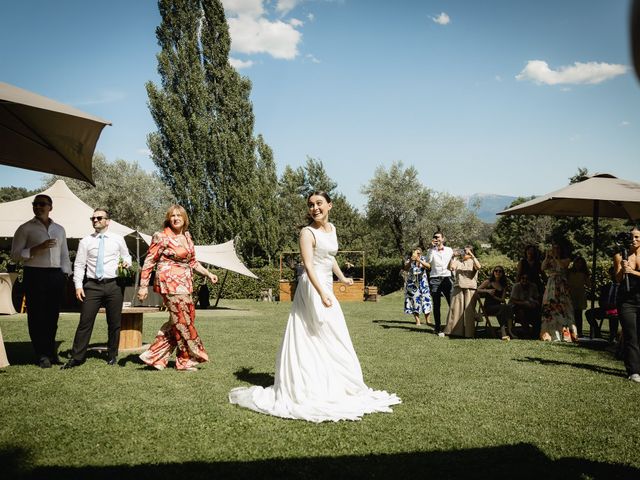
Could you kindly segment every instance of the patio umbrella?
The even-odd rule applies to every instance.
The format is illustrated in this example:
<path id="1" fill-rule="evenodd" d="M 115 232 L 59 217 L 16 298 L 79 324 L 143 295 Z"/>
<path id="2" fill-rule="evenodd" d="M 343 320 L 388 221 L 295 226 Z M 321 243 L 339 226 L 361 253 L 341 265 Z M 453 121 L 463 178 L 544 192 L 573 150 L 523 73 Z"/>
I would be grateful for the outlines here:
<path id="1" fill-rule="evenodd" d="M 594 175 L 582 181 L 571 184 L 566 187 L 497 213 L 499 215 L 539 215 L 562 216 L 591 216 L 593 220 L 593 234 L 592 272 L 596 270 L 596 250 L 598 243 L 598 221 L 600 217 L 629 219 L 636 220 L 640 218 L 640 184 L 619 178 L 609 174 L 604 173 Z M 592 275 L 592 292 L 591 307 L 594 308 L 595 275 Z"/>
<path id="2" fill-rule="evenodd" d="M 84 180 L 94 185 L 92 174 L 92 159 L 96 144 L 102 130 L 109 122 L 48 98 L 8 84 L 0 82 L 0 163 L 16 167 L 59 175 Z"/>

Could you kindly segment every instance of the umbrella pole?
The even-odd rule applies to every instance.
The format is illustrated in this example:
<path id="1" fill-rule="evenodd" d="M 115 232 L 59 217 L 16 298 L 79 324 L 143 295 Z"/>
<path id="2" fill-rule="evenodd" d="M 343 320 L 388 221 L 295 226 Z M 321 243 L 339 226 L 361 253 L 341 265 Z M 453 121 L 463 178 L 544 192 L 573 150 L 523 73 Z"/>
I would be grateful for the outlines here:
<path id="1" fill-rule="evenodd" d="M 224 287 L 228 272 L 228 270 L 225 270 L 225 274 L 222 282 L 219 289 L 215 304 L 214 303 L 214 308 L 217 308 L 220 297 Z"/>
<path id="2" fill-rule="evenodd" d="M 596 250 L 598 242 L 599 226 L 598 220 L 599 218 L 599 200 L 594 200 L 593 213 L 593 226 L 594 234 L 592 250 L 592 259 L 591 282 L 591 309 L 592 315 L 595 311 L 596 283 Z M 594 329 L 590 324 L 590 338 L 594 339 Z"/>

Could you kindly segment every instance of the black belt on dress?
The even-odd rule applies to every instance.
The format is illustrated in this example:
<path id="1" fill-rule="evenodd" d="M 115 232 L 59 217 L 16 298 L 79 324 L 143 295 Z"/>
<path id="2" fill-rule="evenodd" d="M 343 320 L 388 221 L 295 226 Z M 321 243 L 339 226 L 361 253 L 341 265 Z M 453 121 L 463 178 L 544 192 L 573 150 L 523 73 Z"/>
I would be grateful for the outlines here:
<path id="1" fill-rule="evenodd" d="M 105 284 L 113 282 L 117 280 L 117 278 L 99 279 L 91 278 L 87 278 L 87 281 L 90 281 L 101 284 Z"/>

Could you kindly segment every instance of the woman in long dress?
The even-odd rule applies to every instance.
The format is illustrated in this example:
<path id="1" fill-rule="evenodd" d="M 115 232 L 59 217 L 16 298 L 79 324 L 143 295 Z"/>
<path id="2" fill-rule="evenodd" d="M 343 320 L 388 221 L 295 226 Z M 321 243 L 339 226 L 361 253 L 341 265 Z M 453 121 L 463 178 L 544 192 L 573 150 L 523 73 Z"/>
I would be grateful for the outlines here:
<path id="1" fill-rule="evenodd" d="M 424 314 L 425 321 L 425 325 L 428 324 L 431 308 L 431 299 L 427 270 L 430 266 L 426 259 L 422 254 L 422 250 L 418 248 L 412 252 L 411 257 L 406 260 L 404 265 L 404 269 L 407 273 L 405 288 L 404 312 L 413 315 L 416 325 L 420 326 L 420 313 Z"/>
<path id="2" fill-rule="evenodd" d="M 577 341 L 577 331 L 574 321 L 573 307 L 570 295 L 567 277 L 570 260 L 566 251 L 560 244 L 554 243 L 543 261 L 542 266 L 548 277 L 546 288 L 543 297 L 541 331 L 541 341 L 563 341 L 568 342 Z"/>
<path id="3" fill-rule="evenodd" d="M 300 276 L 288 322 L 276 361 L 274 386 L 266 388 L 256 386 L 235 388 L 229 394 L 229 402 L 263 413 L 285 418 L 299 419 L 315 422 L 347 420 L 359 420 L 364 414 L 376 412 L 391 412 L 390 406 L 402 402 L 395 394 L 370 389 L 364 382 L 360 364 L 352 344 L 342 311 L 333 293 L 333 272 L 344 284 L 351 285 L 353 279 L 345 278 L 335 259 L 338 248 L 336 229 L 327 219 L 333 203 L 325 192 L 314 192 L 307 198 L 308 212 L 312 222 L 300 232 L 300 248 L 305 272 Z"/>
<path id="4" fill-rule="evenodd" d="M 143 362 L 159 370 L 166 368 L 172 351 L 177 349 L 175 368 L 180 371 L 196 371 L 199 364 L 208 361 L 208 357 L 194 324 L 195 318 L 195 308 L 192 298 L 193 283 L 192 278 L 194 271 L 206 277 L 213 283 L 217 283 L 217 277 L 202 266 L 195 258 L 195 246 L 188 231 L 189 219 L 186 211 L 181 205 L 173 205 L 167 210 L 163 231 L 155 233 L 142 269 L 138 299 L 143 302 L 148 294 L 148 286 L 152 271 L 156 269 L 154 290 L 162 295 L 164 303 L 169 313 L 169 319 L 160 329 L 153 344 L 139 356 Z"/>
<path id="5" fill-rule="evenodd" d="M 472 247 L 468 246 L 464 250 L 456 252 L 449 263 L 449 268 L 453 273 L 455 280 L 451 298 L 451 303 L 447 318 L 447 323 L 442 336 L 446 335 L 471 338 L 475 337 L 475 296 L 477 285 L 477 276 L 481 266 L 479 262 L 473 253 Z"/>

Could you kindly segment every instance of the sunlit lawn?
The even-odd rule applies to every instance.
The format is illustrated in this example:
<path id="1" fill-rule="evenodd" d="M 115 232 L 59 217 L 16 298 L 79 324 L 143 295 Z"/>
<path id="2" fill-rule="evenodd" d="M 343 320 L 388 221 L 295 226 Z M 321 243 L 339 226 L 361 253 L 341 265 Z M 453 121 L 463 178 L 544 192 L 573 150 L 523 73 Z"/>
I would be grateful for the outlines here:
<path id="1" fill-rule="evenodd" d="M 342 303 L 368 385 L 397 393 L 404 401 L 390 414 L 367 415 L 361 421 L 315 424 L 261 415 L 229 404 L 226 395 L 232 387 L 249 384 L 271 385 L 276 352 L 291 303 L 267 303 L 251 301 L 221 301 L 222 309 L 198 311 L 197 326 L 212 360 L 198 372 L 154 371 L 140 364 L 134 354 L 121 356 L 119 368 L 106 366 L 105 359 L 95 354 L 83 366 L 72 370 L 43 370 L 33 365 L 24 314 L 0 317 L 0 324 L 12 366 L 0 372 L 0 456 L 4 478 L 285 478 L 289 477 L 328 478 L 640 478 L 640 387 L 626 380 L 622 363 L 606 350 L 520 340 L 506 342 L 490 339 L 462 340 L 440 339 L 402 314 L 402 297 L 395 293 L 376 302 Z M 76 313 L 62 315 L 58 335 L 62 357 L 67 356 L 79 317 Z M 150 342 L 166 313 L 145 314 L 144 339 Z M 92 342 L 106 341 L 105 317 L 99 316 Z"/>

